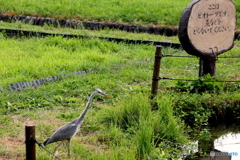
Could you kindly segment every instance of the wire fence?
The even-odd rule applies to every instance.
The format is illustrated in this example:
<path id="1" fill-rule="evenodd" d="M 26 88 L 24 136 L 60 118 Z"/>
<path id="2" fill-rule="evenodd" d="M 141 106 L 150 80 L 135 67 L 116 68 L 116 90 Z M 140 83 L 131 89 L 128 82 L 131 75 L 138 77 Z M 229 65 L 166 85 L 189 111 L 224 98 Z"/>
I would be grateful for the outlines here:
<path id="1" fill-rule="evenodd" d="M 184 81 L 195 81 L 210 82 L 240 82 L 240 81 L 228 80 L 227 81 L 223 80 L 214 80 L 216 81 L 210 80 L 203 80 L 197 79 L 199 80 L 184 79 L 179 79 L 171 78 L 163 77 L 159 77 L 159 80 L 162 80 L 160 79 L 165 80 L 169 80 Z"/>
<path id="2" fill-rule="evenodd" d="M 196 56 L 182 56 L 168 55 L 162 55 L 162 57 L 174 57 L 172 58 L 176 57 L 189 58 L 196 58 Z M 217 57 L 217 59 L 222 58 L 240 58 L 240 56 L 226 56 L 224 57 L 220 56 L 222 57 Z M 204 58 L 203 56 L 202 58 Z"/>
<path id="3" fill-rule="evenodd" d="M 48 82 L 54 81 L 69 75 L 74 74 L 78 75 L 82 74 L 86 74 L 90 72 L 90 70 L 85 70 L 87 71 L 80 71 L 69 73 L 64 74 L 60 75 L 53 76 L 41 79 L 28 82 L 20 82 L 11 84 L 6 87 L 11 90 L 15 90 L 20 91 L 21 89 L 34 87 L 35 88 Z M 153 79 L 156 80 L 167 80 L 184 81 L 199 81 L 199 78 L 198 80 L 182 79 L 173 78 L 165 77 L 160 77 L 158 78 Z M 197 58 L 194 56 L 185 56 L 167 55 L 162 55 L 159 57 L 154 57 L 157 58 Z M 206 80 L 202 80 L 200 81 L 207 82 L 240 82 L 240 81 L 234 80 L 218 80 L 214 81 Z M 148 61 L 152 59 L 152 58 L 142 59 L 133 61 L 133 62 L 140 61 Z M 220 58 L 240 58 L 240 56 L 235 56 L 231 57 L 229 56 L 227 57 L 217 57 Z M 3 87 L 0 87 L 0 90 L 3 90 Z M 121 64 L 119 65 L 123 65 L 125 64 Z"/>
<path id="4" fill-rule="evenodd" d="M 205 80 L 197 79 L 193 80 L 189 79 L 182 79 L 174 78 L 164 77 L 160 77 L 157 79 L 153 79 L 156 80 L 168 80 L 183 81 L 195 81 L 210 82 L 218 82 L 222 83 L 233 82 L 240 82 L 240 80 Z M 197 57 L 195 56 L 184 56 L 168 55 L 161 55 L 161 58 L 195 58 Z M 221 58 L 225 59 L 230 58 L 240 58 L 240 56 L 219 56 L 221 57 L 217 57 L 217 59 Z M 196 58 L 201 58 L 202 57 L 198 57 Z"/>

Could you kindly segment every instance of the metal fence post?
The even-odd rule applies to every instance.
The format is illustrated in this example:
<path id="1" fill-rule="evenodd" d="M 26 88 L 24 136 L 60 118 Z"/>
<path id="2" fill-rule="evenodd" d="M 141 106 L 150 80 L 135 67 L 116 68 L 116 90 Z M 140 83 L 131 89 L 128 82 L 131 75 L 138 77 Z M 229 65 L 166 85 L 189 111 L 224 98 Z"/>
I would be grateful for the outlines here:
<path id="1" fill-rule="evenodd" d="M 33 125 L 26 125 L 25 128 L 25 135 L 26 151 L 26 160 L 36 160 L 36 153 L 35 138 L 35 126 Z"/>
<path id="2" fill-rule="evenodd" d="M 162 46 L 156 46 L 155 58 L 154 65 L 153 74 L 152 83 L 151 96 L 152 100 L 157 94 L 158 85 L 159 81 L 160 67 L 162 55 Z"/>

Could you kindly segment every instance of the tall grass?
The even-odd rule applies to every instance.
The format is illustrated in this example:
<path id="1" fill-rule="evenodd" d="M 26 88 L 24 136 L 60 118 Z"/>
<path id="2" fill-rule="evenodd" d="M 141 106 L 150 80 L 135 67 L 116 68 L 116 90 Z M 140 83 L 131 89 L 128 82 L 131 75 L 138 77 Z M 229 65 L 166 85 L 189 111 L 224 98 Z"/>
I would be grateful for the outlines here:
<path id="1" fill-rule="evenodd" d="M 161 142 L 162 139 L 167 139 L 174 143 L 176 145 L 180 144 L 184 142 L 184 135 L 183 137 L 184 132 L 182 124 L 181 125 L 180 120 L 175 117 L 174 116 L 174 110 L 172 100 L 170 97 L 171 96 L 165 96 L 161 95 L 161 97 L 157 99 L 158 109 L 158 110 L 155 116 L 155 121 L 154 126 L 155 136 L 157 137 L 155 141 L 157 143 Z"/>
<path id="2" fill-rule="evenodd" d="M 148 98 L 148 94 L 143 94 L 139 93 L 141 94 L 134 95 L 124 99 L 122 102 L 122 105 L 118 106 L 119 108 L 113 110 L 108 119 L 108 121 L 111 120 L 126 133 L 132 135 L 136 149 L 136 154 L 137 158 L 141 159 L 156 158 L 160 158 L 166 156 L 160 151 L 162 149 L 156 150 L 156 148 L 165 146 L 167 142 L 167 146 L 172 146 L 173 148 L 177 146 L 180 147 L 186 140 L 184 133 L 183 126 L 180 120 L 175 118 L 174 116 L 170 98 L 165 96 L 158 99 L 156 103 L 160 106 L 158 110 L 152 110 L 151 104 Z M 174 150 L 169 148 L 169 152 L 173 152 L 172 154 L 177 154 L 172 151 Z M 174 156 L 169 154 L 169 157 Z"/>

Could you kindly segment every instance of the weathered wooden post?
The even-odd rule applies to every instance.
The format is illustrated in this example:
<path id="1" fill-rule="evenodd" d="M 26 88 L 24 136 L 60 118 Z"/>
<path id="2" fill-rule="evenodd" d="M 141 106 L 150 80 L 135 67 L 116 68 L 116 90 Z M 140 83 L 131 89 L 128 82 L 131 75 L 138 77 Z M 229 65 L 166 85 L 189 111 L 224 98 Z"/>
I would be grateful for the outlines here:
<path id="1" fill-rule="evenodd" d="M 227 51 L 233 48 L 234 44 L 235 33 L 236 25 L 236 8 L 234 4 L 231 0 L 193 0 L 187 7 L 183 12 L 180 20 L 178 36 L 184 50 L 189 54 L 194 55 L 200 58 L 199 65 L 200 63 L 199 74 L 199 78 L 209 73 L 211 76 L 215 76 L 216 66 L 216 60 L 218 55 Z M 206 142 L 198 141 L 199 148 L 204 149 L 206 147 L 211 150 L 213 146 L 211 145 L 206 145 Z"/>
<path id="2" fill-rule="evenodd" d="M 35 138 L 35 126 L 33 125 L 26 125 L 25 128 L 25 135 L 26 151 L 26 160 L 36 160 L 36 153 Z"/>
<path id="3" fill-rule="evenodd" d="M 210 74 L 211 76 L 215 76 L 216 64 L 216 58 L 214 57 L 210 58 L 200 58 L 199 61 L 199 77 L 203 77 L 205 75 Z"/>
<path id="4" fill-rule="evenodd" d="M 153 73 L 152 84 L 151 95 L 151 99 L 153 99 L 157 94 L 158 85 L 159 81 L 160 67 L 162 55 L 162 46 L 156 46 L 155 58 L 154 65 Z"/>
<path id="5" fill-rule="evenodd" d="M 207 74 L 214 76 L 216 70 L 215 63 L 218 55 L 229 50 L 233 47 L 234 43 L 235 32 L 236 24 L 236 8 L 234 4 L 231 0 L 193 0 L 187 7 L 183 12 L 180 20 L 178 36 L 184 50 L 189 54 L 194 55 L 200 58 L 199 78 Z"/>

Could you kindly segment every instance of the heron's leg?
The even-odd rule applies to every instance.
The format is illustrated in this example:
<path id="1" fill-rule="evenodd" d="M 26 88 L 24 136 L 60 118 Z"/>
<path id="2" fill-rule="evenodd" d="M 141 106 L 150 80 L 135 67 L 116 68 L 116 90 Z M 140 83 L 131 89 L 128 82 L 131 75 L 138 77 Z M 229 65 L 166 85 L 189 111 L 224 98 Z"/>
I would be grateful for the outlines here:
<path id="1" fill-rule="evenodd" d="M 68 149 L 68 155 L 70 158 L 70 145 L 71 139 L 66 140 L 68 141 L 68 145 L 67 143 L 68 147 L 67 145 Z"/>
<path id="2" fill-rule="evenodd" d="M 58 148 L 63 142 L 62 140 L 57 146 L 56 148 L 55 146 L 54 153 L 55 153 Z"/>

